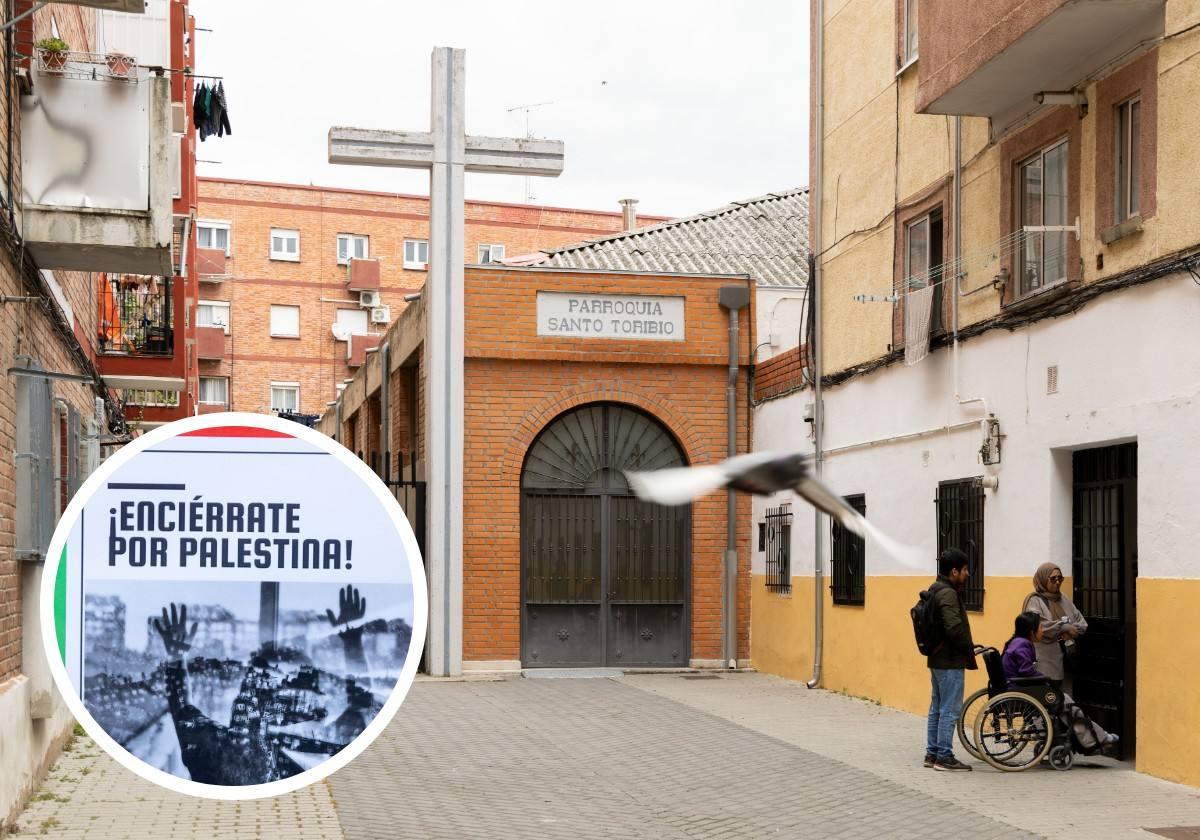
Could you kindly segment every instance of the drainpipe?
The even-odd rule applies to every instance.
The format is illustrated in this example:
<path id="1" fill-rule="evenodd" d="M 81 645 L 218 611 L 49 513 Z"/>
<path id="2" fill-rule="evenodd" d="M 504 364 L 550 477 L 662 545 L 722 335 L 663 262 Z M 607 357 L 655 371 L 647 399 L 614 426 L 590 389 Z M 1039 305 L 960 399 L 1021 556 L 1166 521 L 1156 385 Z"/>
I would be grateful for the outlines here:
<path id="1" fill-rule="evenodd" d="M 382 477 L 386 480 L 391 479 L 390 412 L 390 384 L 389 369 L 390 365 L 388 340 L 385 334 L 377 352 L 381 368 L 380 390 L 380 423 L 379 438 L 381 454 L 383 460 L 382 469 Z"/>
<path id="2" fill-rule="evenodd" d="M 723 656 L 726 666 L 732 669 L 737 668 L 737 618 L 736 614 L 737 570 L 737 533 L 736 490 L 727 489 L 727 543 L 724 560 L 722 593 L 723 609 Z M 737 455 L 737 413 L 736 394 L 739 369 L 739 311 L 749 305 L 750 291 L 746 286 L 723 286 L 719 291 L 718 303 L 729 312 L 729 362 L 726 392 L 727 406 L 728 456 L 733 457 Z"/>
<path id="3" fill-rule="evenodd" d="M 985 397 L 963 397 L 961 393 L 958 340 L 960 283 L 965 274 L 963 270 L 961 234 L 961 177 L 962 173 L 961 150 L 961 117 L 956 116 L 954 120 L 954 183 L 953 208 L 954 274 L 952 289 L 952 370 L 955 400 L 960 407 L 968 404 L 977 403 L 981 404 L 984 412 L 984 418 L 980 420 L 980 428 L 985 444 L 989 437 L 989 421 L 994 417 Z M 995 489 L 995 476 L 985 480 L 985 485 Z"/>
<path id="4" fill-rule="evenodd" d="M 815 0 L 813 33 L 815 49 L 813 135 L 815 139 L 813 161 L 813 171 L 810 175 L 809 203 L 812 235 L 809 280 L 813 304 L 812 345 L 808 348 L 814 384 L 813 419 L 814 447 L 814 470 L 819 481 L 823 472 L 822 338 L 821 317 L 822 302 L 821 289 L 822 270 L 820 257 L 822 238 L 823 104 L 824 0 Z M 823 537 L 825 529 L 824 515 L 814 508 L 814 645 L 812 678 L 805 684 L 810 689 L 819 686 L 821 678 L 823 651 Z"/>

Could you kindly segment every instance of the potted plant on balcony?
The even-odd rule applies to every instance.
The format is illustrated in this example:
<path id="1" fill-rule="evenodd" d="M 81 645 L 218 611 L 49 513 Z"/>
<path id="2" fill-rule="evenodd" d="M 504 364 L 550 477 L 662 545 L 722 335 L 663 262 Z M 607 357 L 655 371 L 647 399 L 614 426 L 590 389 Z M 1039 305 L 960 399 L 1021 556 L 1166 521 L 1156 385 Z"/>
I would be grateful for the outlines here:
<path id="1" fill-rule="evenodd" d="M 59 72 L 65 67 L 70 49 L 69 44 L 60 38 L 53 37 L 40 40 L 35 45 L 39 51 L 44 69 L 50 72 Z"/>
<path id="2" fill-rule="evenodd" d="M 136 63 L 134 58 L 127 54 L 115 51 L 107 54 L 106 58 L 106 62 L 111 74 L 116 77 L 123 78 L 127 78 L 130 72 Z"/>

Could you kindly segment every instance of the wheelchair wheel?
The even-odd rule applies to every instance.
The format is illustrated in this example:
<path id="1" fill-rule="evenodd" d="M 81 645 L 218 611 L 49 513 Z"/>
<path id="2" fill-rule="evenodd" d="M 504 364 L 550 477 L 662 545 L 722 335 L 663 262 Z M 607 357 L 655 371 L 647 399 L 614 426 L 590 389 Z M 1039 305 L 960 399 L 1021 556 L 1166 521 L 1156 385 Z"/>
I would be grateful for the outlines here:
<path id="1" fill-rule="evenodd" d="M 1065 771 L 1071 769 L 1073 762 L 1073 754 L 1070 746 L 1061 744 L 1051 748 L 1049 755 L 1049 764 L 1056 770 Z"/>
<path id="2" fill-rule="evenodd" d="M 976 745 L 974 738 L 974 729 L 977 718 L 987 704 L 989 697 L 987 687 L 972 693 L 964 703 L 957 724 L 958 737 L 962 746 L 970 755 L 979 760 L 983 760 Z"/>
<path id="3" fill-rule="evenodd" d="M 1005 692 L 990 700 L 975 722 L 975 742 L 981 758 L 991 766 L 1004 771 L 1021 771 L 1037 765 L 1051 748 L 1053 733 L 1053 721 L 1045 707 L 1031 696 L 1017 692 Z"/>

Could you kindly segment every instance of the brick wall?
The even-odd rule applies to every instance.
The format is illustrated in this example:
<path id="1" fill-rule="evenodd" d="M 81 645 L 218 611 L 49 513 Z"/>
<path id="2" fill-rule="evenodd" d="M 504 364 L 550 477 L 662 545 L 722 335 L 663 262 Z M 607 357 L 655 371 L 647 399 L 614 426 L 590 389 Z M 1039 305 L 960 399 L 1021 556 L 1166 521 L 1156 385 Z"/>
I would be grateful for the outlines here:
<path id="1" fill-rule="evenodd" d="M 345 363 L 347 345 L 334 339 L 330 329 L 340 308 L 359 310 L 356 293 L 346 292 L 346 266 L 336 264 L 336 238 L 339 232 L 369 236 L 369 256 L 381 262 L 381 303 L 390 307 L 393 322 L 405 308 L 404 295 L 422 288 L 426 271 L 403 268 L 404 239 L 428 239 L 428 198 L 417 196 L 236 181 L 200 179 L 198 218 L 231 223 L 230 255 L 226 269 L 233 279 L 200 285 L 200 299 L 227 301 L 231 304 L 231 329 L 225 362 L 201 362 L 200 376 L 231 375 L 231 403 L 234 410 L 265 411 L 269 404 L 269 381 L 301 382 L 301 412 L 321 414 L 336 394 L 336 385 L 355 373 Z M 467 202 L 465 262 L 476 262 L 479 244 L 503 244 L 511 256 L 621 230 L 621 214 L 483 202 Z M 272 338 L 269 334 L 269 311 L 272 303 L 300 306 L 300 339 Z M 271 227 L 300 230 L 300 262 L 270 260 L 269 236 Z M 386 325 L 370 326 L 371 331 L 384 333 Z"/>
<path id="2" fill-rule="evenodd" d="M 466 291 L 464 574 L 464 658 L 468 660 L 512 660 L 520 657 L 520 473 L 525 453 L 539 432 L 563 411 L 591 402 L 617 402 L 639 407 L 653 415 L 681 442 L 689 463 L 709 463 L 726 457 L 725 387 L 727 382 L 728 316 L 716 303 L 717 289 L 733 281 L 725 279 L 578 274 L 564 272 L 468 269 Z M 686 295 L 686 342 L 667 342 L 539 338 L 536 334 L 536 293 L 538 289 Z M 692 659 L 716 659 L 721 657 L 721 566 L 726 537 L 726 502 L 722 493 L 699 500 L 693 507 L 692 584 Z M 749 556 L 747 531 L 738 535 L 739 658 L 748 656 Z M 741 376 L 738 386 L 738 452 L 747 451 L 746 379 L 753 308 L 741 313 Z M 750 499 L 740 497 L 738 522 L 750 522 Z"/>
<path id="3" fill-rule="evenodd" d="M 798 389 L 804 385 L 803 369 L 808 363 L 807 345 L 802 345 L 786 351 L 757 364 L 755 368 L 754 381 L 754 400 L 761 401 Z"/>

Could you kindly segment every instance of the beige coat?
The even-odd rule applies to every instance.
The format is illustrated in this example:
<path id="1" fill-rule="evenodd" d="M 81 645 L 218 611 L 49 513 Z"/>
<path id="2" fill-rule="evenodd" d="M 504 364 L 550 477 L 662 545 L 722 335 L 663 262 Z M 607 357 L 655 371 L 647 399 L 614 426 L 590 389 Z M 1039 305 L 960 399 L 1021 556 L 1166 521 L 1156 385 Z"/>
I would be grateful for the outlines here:
<path id="1" fill-rule="evenodd" d="M 1035 645 L 1038 659 L 1037 669 L 1051 680 L 1063 680 L 1065 676 L 1060 639 L 1063 630 L 1068 626 L 1075 627 L 1081 636 L 1087 629 L 1087 623 L 1083 616 L 1065 594 L 1061 595 L 1061 600 L 1055 605 L 1068 620 L 1068 625 L 1060 624 L 1047 600 L 1037 593 L 1032 593 L 1027 596 L 1022 610 L 1036 612 L 1042 619 L 1043 640 Z"/>

